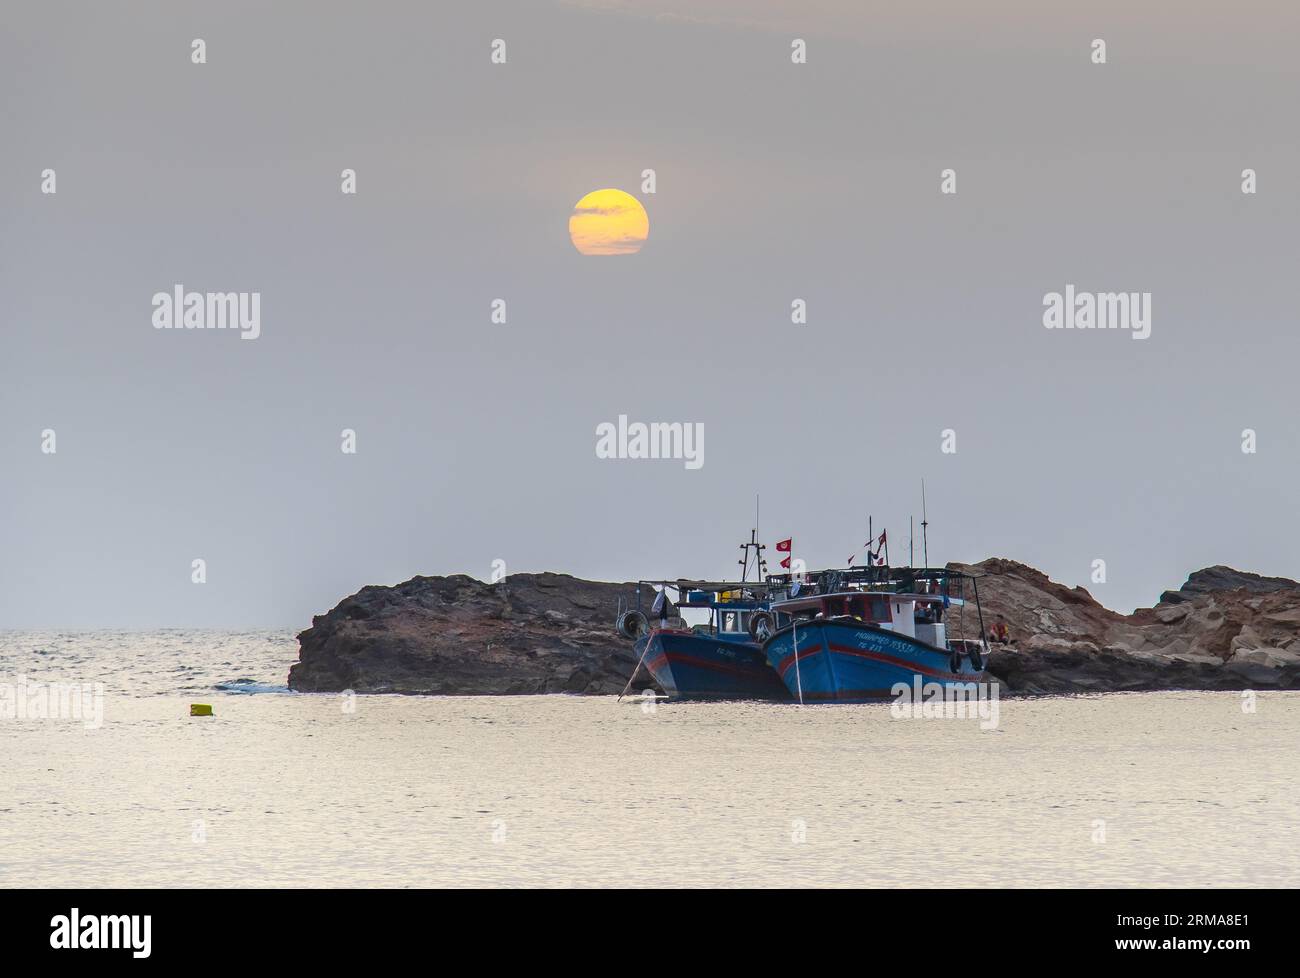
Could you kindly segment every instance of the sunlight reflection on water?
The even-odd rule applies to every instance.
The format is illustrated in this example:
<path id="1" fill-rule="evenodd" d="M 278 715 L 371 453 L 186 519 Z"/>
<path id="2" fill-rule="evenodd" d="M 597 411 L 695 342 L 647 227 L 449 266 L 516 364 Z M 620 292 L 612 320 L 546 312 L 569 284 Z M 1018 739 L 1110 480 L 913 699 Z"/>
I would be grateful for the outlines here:
<path id="1" fill-rule="evenodd" d="M 297 649 L 287 633 L 178 633 L 125 634 L 4 633 L 1 681 L 23 672 L 34 678 L 107 683 L 104 726 L 92 731 L 73 721 L 1 719 L 5 759 L 0 772 L 0 884 L 13 886 L 402 885 L 1156 885 L 1294 885 L 1300 881 L 1300 794 L 1294 732 L 1300 728 L 1300 693 L 1261 693 L 1256 714 L 1243 714 L 1238 693 L 1169 693 L 1002 701 L 1000 729 L 984 732 L 975 720 L 892 720 L 887 706 L 660 704 L 653 712 L 606 697 L 359 697 L 351 714 L 337 695 L 225 694 L 212 686 L 238 678 L 280 686 Z M 197 701 L 214 704 L 215 718 L 190 719 L 187 707 Z"/>

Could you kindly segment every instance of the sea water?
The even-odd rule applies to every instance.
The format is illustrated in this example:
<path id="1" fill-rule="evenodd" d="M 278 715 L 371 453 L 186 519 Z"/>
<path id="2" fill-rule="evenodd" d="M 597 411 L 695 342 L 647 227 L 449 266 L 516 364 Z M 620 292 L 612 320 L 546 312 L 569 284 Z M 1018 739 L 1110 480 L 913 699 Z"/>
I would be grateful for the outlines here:
<path id="1" fill-rule="evenodd" d="M 887 705 L 678 704 L 598 697 L 437 697 L 294 694 L 283 685 L 297 646 L 290 632 L 0 632 L 0 683 L 102 685 L 102 723 L 41 710 L 0 718 L 0 885 L 26 887 L 567 885 L 688 886 L 1243 886 L 1300 884 L 1300 693 L 1149 693 L 1001 700 L 998 725 L 986 730 L 977 718 L 895 718 Z M 214 717 L 189 717 L 193 702 L 211 703 Z"/>

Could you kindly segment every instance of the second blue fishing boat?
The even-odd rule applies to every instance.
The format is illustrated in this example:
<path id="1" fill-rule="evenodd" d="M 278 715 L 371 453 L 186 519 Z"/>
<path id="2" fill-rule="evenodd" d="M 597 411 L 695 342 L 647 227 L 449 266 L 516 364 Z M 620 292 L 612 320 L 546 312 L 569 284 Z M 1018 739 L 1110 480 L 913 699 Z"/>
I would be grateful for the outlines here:
<path id="1" fill-rule="evenodd" d="M 964 618 L 962 587 L 967 577 L 952 571 L 908 569 L 891 573 L 887 567 L 821 573 L 816 593 L 775 602 L 770 606 L 779 626 L 762 645 L 768 661 L 793 697 L 801 702 L 857 702 L 891 699 L 899 683 L 909 687 L 917 680 L 947 686 L 983 681 L 988 652 L 981 621 L 970 623 L 980 639 L 948 638 L 946 617 L 954 611 Z"/>

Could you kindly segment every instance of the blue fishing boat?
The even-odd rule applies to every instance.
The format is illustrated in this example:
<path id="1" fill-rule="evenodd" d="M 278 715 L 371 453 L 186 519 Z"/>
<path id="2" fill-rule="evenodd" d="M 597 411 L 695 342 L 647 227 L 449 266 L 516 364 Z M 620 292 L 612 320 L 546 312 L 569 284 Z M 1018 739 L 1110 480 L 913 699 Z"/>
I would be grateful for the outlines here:
<path id="1" fill-rule="evenodd" d="M 730 631 L 726 628 L 710 625 L 688 631 L 653 629 L 637 643 L 637 648 L 645 668 L 669 697 L 674 699 L 757 700 L 787 701 L 792 697 L 770 665 L 762 650 L 746 631 Z M 721 601 L 708 606 L 725 616 L 743 616 L 745 612 L 737 609 L 736 602 Z"/>
<path id="2" fill-rule="evenodd" d="M 652 590 L 655 595 L 649 618 L 637 608 L 620 614 L 617 625 L 621 635 L 634 641 L 639 673 L 643 667 L 669 698 L 689 700 L 790 700 L 790 692 L 769 665 L 761 646 L 762 628 L 773 619 L 766 611 L 774 597 L 786 597 L 788 590 L 759 581 L 747 582 L 744 573 L 740 582 L 678 581 L 641 581 L 638 586 L 638 605 L 644 588 Z M 682 609 L 708 610 L 709 622 L 688 626 L 681 616 Z M 742 545 L 748 570 L 749 548 L 754 546 L 757 566 L 762 570 L 761 549 L 751 533 L 751 543 Z M 669 591 L 677 594 L 677 601 L 670 600 Z"/>
<path id="3" fill-rule="evenodd" d="M 967 638 L 964 584 L 974 578 L 944 569 L 896 569 L 873 567 L 821 572 L 809 592 L 770 603 L 773 630 L 762 645 L 766 658 L 793 698 L 801 702 L 861 702 L 894 698 L 896 684 L 933 683 L 944 687 L 984 681 L 988 654 L 976 589 L 975 618 L 968 624 L 978 638 Z M 954 615 L 958 618 L 958 638 L 948 638 L 948 623 Z"/>

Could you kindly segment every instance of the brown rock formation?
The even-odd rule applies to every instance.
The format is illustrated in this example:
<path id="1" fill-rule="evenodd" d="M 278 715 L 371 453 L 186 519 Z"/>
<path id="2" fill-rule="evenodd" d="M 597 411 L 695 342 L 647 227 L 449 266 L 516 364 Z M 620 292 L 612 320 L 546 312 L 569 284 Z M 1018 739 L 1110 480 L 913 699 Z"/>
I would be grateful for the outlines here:
<path id="1" fill-rule="evenodd" d="M 1300 583 L 1281 578 L 1267 578 L 1218 566 L 1194 572 L 1180 590 L 1164 592 L 1158 605 L 1123 616 L 1099 605 L 1084 588 L 1065 588 L 1032 568 L 1010 560 L 995 558 L 959 568 L 977 574 L 987 624 L 1002 616 L 1010 627 L 1014 645 L 997 649 L 989 667 L 1012 692 L 1071 692 L 1168 688 L 1233 689 L 1261 686 L 1300 688 Z"/>
<path id="2" fill-rule="evenodd" d="M 450 694 L 619 693 L 637 663 L 629 643 L 615 634 L 614 621 L 619 598 L 627 599 L 633 592 L 633 585 L 592 582 L 561 574 L 514 574 L 501 584 L 487 584 L 464 575 L 416 578 L 393 587 L 369 586 L 344 600 L 299 635 L 300 659 L 290 670 L 289 685 L 296 690 Z"/>

